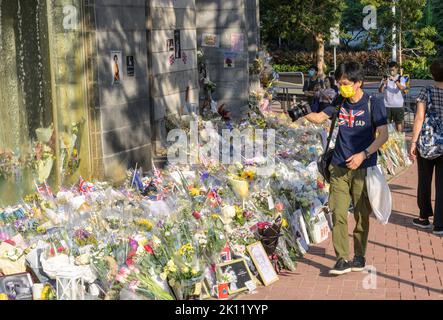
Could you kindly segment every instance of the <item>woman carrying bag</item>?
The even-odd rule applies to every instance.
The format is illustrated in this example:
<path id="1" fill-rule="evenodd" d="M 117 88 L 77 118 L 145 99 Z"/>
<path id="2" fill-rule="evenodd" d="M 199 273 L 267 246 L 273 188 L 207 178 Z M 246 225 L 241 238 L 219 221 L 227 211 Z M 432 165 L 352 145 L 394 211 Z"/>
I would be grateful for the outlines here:
<path id="1" fill-rule="evenodd" d="M 420 217 L 412 220 L 413 225 L 423 229 L 433 229 L 435 235 L 443 235 L 443 59 L 438 59 L 433 62 L 430 68 L 431 73 L 435 82 L 433 86 L 422 89 L 417 99 L 417 107 L 414 124 L 411 146 L 409 152 L 409 156 L 412 161 L 417 160 L 418 168 L 418 181 L 417 200 L 420 211 Z M 432 178 L 435 170 L 435 186 L 436 192 L 435 211 L 432 207 L 431 194 Z M 429 219 L 434 216 L 433 223 L 433 227 Z"/>

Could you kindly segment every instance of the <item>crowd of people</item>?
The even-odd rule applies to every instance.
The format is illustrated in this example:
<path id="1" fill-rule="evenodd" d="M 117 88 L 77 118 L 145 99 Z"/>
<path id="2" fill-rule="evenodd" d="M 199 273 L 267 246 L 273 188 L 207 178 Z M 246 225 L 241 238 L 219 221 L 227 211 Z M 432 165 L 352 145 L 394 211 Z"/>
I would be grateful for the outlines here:
<path id="1" fill-rule="evenodd" d="M 404 106 L 405 102 L 404 95 L 409 85 L 409 78 L 400 74 L 400 66 L 395 62 L 388 63 L 388 73 L 381 81 L 378 91 L 383 94 L 383 98 L 374 97 L 364 90 L 364 70 L 358 62 L 346 62 L 339 65 L 333 77 L 321 78 L 315 65 L 310 68 L 303 89 L 311 110 L 305 117 L 308 121 L 320 124 L 336 116 L 339 129 L 329 169 L 330 175 L 330 191 L 329 204 L 333 217 L 333 227 L 332 238 L 337 260 L 335 266 L 330 270 L 330 274 L 340 275 L 354 271 L 362 271 L 365 267 L 365 258 L 369 232 L 369 216 L 372 210 L 368 197 L 366 182 L 367 168 L 377 166 L 377 152 L 388 139 L 388 124 L 393 123 L 397 131 L 403 132 L 405 115 Z M 430 68 L 434 81 L 433 85 L 422 89 L 417 98 L 416 114 L 409 152 L 409 158 L 418 162 L 418 185 L 417 200 L 420 216 L 410 222 L 416 227 L 433 230 L 434 235 L 443 236 L 443 59 L 436 59 Z M 356 223 L 353 233 L 354 247 L 354 259 L 349 261 L 348 224 L 348 212 L 351 205 Z M 432 178 L 435 171 L 436 196 L 434 209 L 431 200 Z"/>

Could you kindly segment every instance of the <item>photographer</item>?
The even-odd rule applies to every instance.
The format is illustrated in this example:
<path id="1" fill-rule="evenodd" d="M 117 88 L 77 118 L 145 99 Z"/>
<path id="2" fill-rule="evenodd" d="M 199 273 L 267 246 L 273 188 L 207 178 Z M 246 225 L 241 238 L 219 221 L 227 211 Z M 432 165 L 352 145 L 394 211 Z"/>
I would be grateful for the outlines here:
<path id="1" fill-rule="evenodd" d="M 321 113 L 310 113 L 304 117 L 311 122 L 320 124 L 332 117 L 338 112 L 338 118 L 339 130 L 330 167 L 331 179 L 329 203 L 330 208 L 333 213 L 333 243 L 337 258 L 337 262 L 329 274 L 339 275 L 354 271 L 362 271 L 365 266 L 365 256 L 369 231 L 369 216 L 372 211 L 367 194 L 365 180 L 368 167 L 377 166 L 377 150 L 388 140 L 388 131 L 385 107 L 382 100 L 370 97 L 362 88 L 364 80 L 363 68 L 356 62 L 348 62 L 340 65 L 336 71 L 335 76 L 339 85 L 340 95 L 333 105 L 326 107 Z M 355 255 L 352 262 L 348 262 L 349 251 L 348 234 L 348 211 L 351 200 L 353 204 L 356 226 L 353 233 Z"/>
<path id="2" fill-rule="evenodd" d="M 403 92 L 406 88 L 406 79 L 399 74 L 399 65 L 395 62 L 390 62 L 388 68 L 389 66 L 389 75 L 385 76 L 380 84 L 379 91 L 380 93 L 384 93 L 384 102 L 387 109 L 387 115 L 388 123 L 394 122 L 396 126 L 396 130 L 399 132 L 403 132 L 404 112 L 404 101 Z"/>

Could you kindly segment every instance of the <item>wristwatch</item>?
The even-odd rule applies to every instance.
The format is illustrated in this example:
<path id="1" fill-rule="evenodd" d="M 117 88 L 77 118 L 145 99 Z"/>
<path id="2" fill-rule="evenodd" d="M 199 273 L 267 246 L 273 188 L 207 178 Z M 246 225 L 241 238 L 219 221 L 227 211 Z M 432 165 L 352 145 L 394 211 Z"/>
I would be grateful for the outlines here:
<path id="1" fill-rule="evenodd" d="M 367 160 L 368 159 L 369 159 L 371 155 L 368 149 L 365 149 L 364 152 Z"/>

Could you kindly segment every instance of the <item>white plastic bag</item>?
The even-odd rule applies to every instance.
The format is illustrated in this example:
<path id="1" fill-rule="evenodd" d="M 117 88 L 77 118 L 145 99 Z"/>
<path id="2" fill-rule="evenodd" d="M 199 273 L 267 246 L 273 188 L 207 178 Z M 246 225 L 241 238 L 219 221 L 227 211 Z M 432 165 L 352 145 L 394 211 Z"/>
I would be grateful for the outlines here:
<path id="1" fill-rule="evenodd" d="M 367 168 L 367 174 L 366 181 L 368 197 L 373 211 L 377 219 L 381 224 L 386 225 L 388 222 L 392 209 L 392 202 L 391 193 L 389 187 L 382 170 L 379 166 L 375 166 Z"/>

